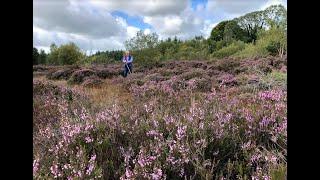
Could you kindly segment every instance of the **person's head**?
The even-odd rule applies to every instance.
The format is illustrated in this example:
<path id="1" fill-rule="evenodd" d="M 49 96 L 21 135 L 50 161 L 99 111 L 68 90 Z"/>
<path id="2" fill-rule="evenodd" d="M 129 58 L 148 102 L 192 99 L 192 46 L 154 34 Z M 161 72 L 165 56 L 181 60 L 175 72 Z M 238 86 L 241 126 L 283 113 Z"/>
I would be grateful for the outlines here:
<path id="1" fill-rule="evenodd" d="M 129 51 L 125 51 L 125 55 L 128 56 L 130 55 L 130 52 Z"/>

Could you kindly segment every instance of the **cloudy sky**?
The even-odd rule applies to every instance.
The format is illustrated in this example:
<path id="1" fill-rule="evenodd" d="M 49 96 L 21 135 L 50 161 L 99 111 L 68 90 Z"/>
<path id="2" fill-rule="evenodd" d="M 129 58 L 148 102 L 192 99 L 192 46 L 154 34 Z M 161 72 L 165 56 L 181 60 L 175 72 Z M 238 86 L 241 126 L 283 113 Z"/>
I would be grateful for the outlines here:
<path id="1" fill-rule="evenodd" d="M 51 43 L 59 45 L 70 42 L 74 42 L 84 51 L 88 53 L 97 51 L 114 50 L 124 49 L 124 41 L 131 38 L 141 29 L 145 33 L 156 32 L 160 39 L 176 36 L 182 39 L 192 38 L 196 35 L 202 35 L 207 38 L 212 28 L 218 23 L 223 20 L 231 19 L 249 12 L 263 9 L 273 4 L 282 4 L 287 8 L 287 0 L 33 0 L 33 45 L 38 48 L 48 51 Z"/>

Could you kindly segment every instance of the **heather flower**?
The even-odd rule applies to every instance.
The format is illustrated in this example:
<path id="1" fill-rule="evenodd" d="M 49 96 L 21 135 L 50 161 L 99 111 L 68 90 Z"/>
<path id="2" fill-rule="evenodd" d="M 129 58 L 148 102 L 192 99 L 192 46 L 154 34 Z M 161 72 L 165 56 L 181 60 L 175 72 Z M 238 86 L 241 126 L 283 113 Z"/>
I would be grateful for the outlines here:
<path id="1" fill-rule="evenodd" d="M 200 122 L 199 125 L 199 129 L 204 129 L 204 122 Z"/>
<path id="2" fill-rule="evenodd" d="M 92 155 L 90 161 L 89 159 L 89 164 L 88 168 L 86 172 L 87 175 L 90 175 L 95 167 L 95 163 L 96 155 Z"/>
<path id="3" fill-rule="evenodd" d="M 229 113 L 225 114 L 221 113 L 217 113 L 215 114 L 219 122 L 220 122 L 223 128 L 224 124 L 228 123 L 231 119 L 232 118 L 232 114 Z"/>
<path id="4" fill-rule="evenodd" d="M 88 143 L 93 142 L 93 139 L 89 137 L 85 137 L 85 142 Z"/>
<path id="5" fill-rule="evenodd" d="M 127 166 L 125 173 L 125 176 L 124 174 L 125 178 L 122 176 L 120 179 L 122 180 L 123 178 L 123 180 L 126 179 L 132 179 L 134 174 Z"/>
<path id="6" fill-rule="evenodd" d="M 262 159 L 262 155 L 260 154 L 254 154 L 251 156 L 251 160 L 250 158 L 251 163 L 255 163 L 259 161 L 260 159 L 261 157 Z"/>
<path id="7" fill-rule="evenodd" d="M 179 176 L 182 177 L 185 175 L 184 168 L 181 168 L 180 173 L 179 171 Z"/>
<path id="8" fill-rule="evenodd" d="M 120 151 L 123 157 L 124 157 L 124 161 L 127 167 L 127 165 L 129 165 L 130 158 L 131 158 L 134 153 L 132 147 L 129 147 L 129 148 L 126 152 L 123 147 L 120 147 Z"/>
<path id="9" fill-rule="evenodd" d="M 80 170 L 77 172 L 77 175 L 80 179 L 82 176 L 82 172 Z"/>
<path id="10" fill-rule="evenodd" d="M 174 119 L 172 116 L 166 116 L 168 115 L 164 116 L 164 118 L 166 125 L 168 125 L 174 123 L 175 120 Z"/>
<path id="11" fill-rule="evenodd" d="M 256 176 L 252 176 L 252 178 L 250 179 L 255 180 L 260 180 L 260 178 Z"/>
<path id="12" fill-rule="evenodd" d="M 138 156 L 136 161 L 133 163 L 138 162 L 139 166 L 143 168 L 146 166 L 148 166 L 152 164 L 152 162 L 154 162 L 156 158 L 156 156 L 149 156 L 145 154 L 145 150 L 143 149 L 141 149 Z"/>
<path id="13" fill-rule="evenodd" d="M 33 162 L 33 175 L 37 174 L 37 173 L 39 169 L 39 159 L 35 159 Z"/>
<path id="14" fill-rule="evenodd" d="M 282 91 L 276 90 L 273 90 L 269 91 L 264 91 L 259 93 L 259 99 L 264 100 L 280 101 L 280 100 L 283 95 Z"/>
<path id="15" fill-rule="evenodd" d="M 179 126 L 177 130 L 176 136 L 178 140 L 180 140 L 186 136 L 186 130 L 187 126 L 181 126 L 183 127 Z"/>
<path id="16" fill-rule="evenodd" d="M 245 118 L 248 122 L 253 122 L 253 118 L 249 110 L 248 109 L 244 109 L 242 110 Z"/>
<path id="17" fill-rule="evenodd" d="M 85 127 L 85 131 L 88 131 L 93 129 L 94 128 L 92 124 L 87 124 Z"/>
<path id="18" fill-rule="evenodd" d="M 151 113 L 152 111 L 152 105 L 150 105 L 144 104 L 145 111 L 148 113 Z"/>
<path id="19" fill-rule="evenodd" d="M 270 123 L 271 122 L 273 121 L 271 119 L 267 117 L 263 117 L 262 121 L 259 123 L 260 127 L 267 127 Z"/>
<path id="20" fill-rule="evenodd" d="M 266 175 L 262 176 L 263 180 L 271 180 L 270 176 Z"/>
<path id="21" fill-rule="evenodd" d="M 160 83 L 160 87 L 159 89 L 163 92 L 169 94 L 169 96 L 171 96 L 175 95 L 175 92 L 173 88 L 172 89 L 172 84 L 171 80 L 167 80 L 169 81 L 164 81 Z"/>
<path id="22" fill-rule="evenodd" d="M 163 175 L 162 170 L 158 168 L 154 168 L 154 171 L 151 175 L 152 179 L 155 180 L 160 180 L 161 179 Z"/>
<path id="23" fill-rule="evenodd" d="M 158 133 L 154 130 L 150 130 L 152 131 L 148 131 L 147 134 L 149 136 L 156 136 Z"/>
<path id="24" fill-rule="evenodd" d="M 206 100 L 211 101 L 213 100 L 216 95 L 216 89 L 214 88 L 211 90 L 213 91 L 207 94 L 206 95 Z"/>
<path id="25" fill-rule="evenodd" d="M 67 170 L 72 168 L 70 164 L 65 164 L 62 168 L 62 169 Z"/>
<path id="26" fill-rule="evenodd" d="M 53 164 L 50 168 L 51 173 L 53 174 L 54 178 L 60 177 L 61 175 L 60 171 L 59 173 L 58 165 L 57 164 Z"/>
<path id="27" fill-rule="evenodd" d="M 192 90 L 197 88 L 196 80 L 194 79 L 190 79 L 192 80 L 187 81 L 187 85 L 188 89 Z"/>
<path id="28" fill-rule="evenodd" d="M 252 145 L 251 142 L 251 140 L 247 141 L 249 142 L 243 144 L 241 147 L 244 151 L 245 149 L 245 151 L 250 149 Z"/>
<path id="29" fill-rule="evenodd" d="M 286 107 L 287 106 L 283 103 L 276 103 L 275 106 L 276 111 L 281 111 L 285 109 Z"/>

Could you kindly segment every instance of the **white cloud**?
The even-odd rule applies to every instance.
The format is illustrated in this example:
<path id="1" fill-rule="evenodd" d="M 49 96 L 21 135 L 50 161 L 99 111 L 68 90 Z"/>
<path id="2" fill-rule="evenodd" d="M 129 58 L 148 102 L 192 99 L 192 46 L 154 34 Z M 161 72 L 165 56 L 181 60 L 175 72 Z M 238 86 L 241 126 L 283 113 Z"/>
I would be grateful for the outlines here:
<path id="1" fill-rule="evenodd" d="M 162 34 L 170 35 L 174 35 L 179 33 L 181 28 L 182 23 L 182 19 L 178 16 L 163 16 L 165 17 L 159 16 L 157 16 L 153 17 L 145 17 L 143 21 L 153 26 L 156 31 Z"/>
<path id="2" fill-rule="evenodd" d="M 49 53 L 50 52 L 50 48 L 46 46 L 35 46 L 38 50 L 39 54 L 42 49 L 43 51 L 44 49 L 45 53 Z"/>
<path id="3" fill-rule="evenodd" d="M 218 23 L 212 23 L 209 21 L 205 21 L 204 26 L 204 27 L 201 31 L 205 38 L 208 38 L 209 37 L 212 30 Z"/>
<path id="4" fill-rule="evenodd" d="M 142 18 L 144 22 L 152 26 L 144 30 L 145 35 L 155 31 L 161 39 L 176 36 L 181 39 L 186 39 L 191 38 L 197 35 L 209 36 L 211 31 L 214 26 L 223 20 L 231 19 L 249 12 L 263 9 L 271 5 L 280 3 L 286 6 L 286 0 L 209 0 L 206 5 L 200 4 L 193 11 L 190 0 L 98 0 L 34 0 L 33 11 L 33 45 L 47 50 L 51 43 L 55 43 L 58 45 L 70 42 L 75 42 L 79 47 L 85 51 L 124 49 L 124 44 L 125 40 L 134 37 L 140 29 L 138 27 L 130 26 L 126 20 L 121 17 L 115 17 L 111 15 L 111 11 L 118 10 L 130 15 L 137 15 Z"/>
<path id="5" fill-rule="evenodd" d="M 158 34 L 160 38 L 164 36 L 169 36 L 180 35 L 184 32 L 180 32 L 184 23 L 181 17 L 181 13 L 187 9 L 190 5 L 190 0 L 138 0 L 134 1 L 120 0 L 110 0 L 106 1 L 102 0 L 91 0 L 91 3 L 98 7 L 103 8 L 108 11 L 112 11 L 116 10 L 124 12 L 130 15 L 136 15 L 141 16 L 144 22 L 151 25 L 153 27 L 149 30 Z M 146 30 L 145 33 L 147 33 L 150 31 Z"/>
<path id="6" fill-rule="evenodd" d="M 45 46 L 47 50 L 53 41 L 56 45 L 58 45 L 65 44 L 71 42 L 73 42 L 77 44 L 81 49 L 85 51 L 98 50 L 102 51 L 109 50 L 115 50 L 124 49 L 124 41 L 129 38 L 133 37 L 139 29 L 131 26 L 127 26 L 125 27 L 127 31 L 123 36 L 110 36 L 105 38 L 95 39 L 88 38 L 88 37 L 76 34 L 62 32 L 48 31 L 47 30 L 36 27 L 34 27 L 33 32 L 33 43 L 35 47 L 41 47 L 43 50 Z"/>
<path id="7" fill-rule="evenodd" d="M 217 13 L 222 14 L 226 17 L 232 18 L 243 15 L 250 12 L 259 10 L 263 10 L 271 5 L 277 4 L 281 4 L 285 6 L 286 8 L 287 4 L 287 0 L 208 0 L 206 12 L 212 15 L 216 15 Z"/>
<path id="8" fill-rule="evenodd" d="M 35 0 L 34 3 L 33 43 L 35 47 L 40 47 L 47 50 L 51 43 L 54 43 L 58 45 L 64 44 L 70 42 L 75 42 L 83 51 L 100 50 L 124 49 L 124 41 L 129 38 L 134 37 L 139 28 L 134 27 L 127 24 L 126 20 L 120 17 L 112 17 L 110 12 L 106 12 L 101 9 L 94 7 L 89 3 L 85 1 L 65 0 L 54 1 L 50 0 L 45 1 Z"/>
<path id="9" fill-rule="evenodd" d="M 153 28 L 159 35 L 159 39 L 164 39 L 169 37 L 176 36 L 181 39 L 186 39 L 191 38 L 197 35 L 202 35 L 202 30 L 204 27 L 204 19 L 205 18 L 201 17 L 201 12 L 204 10 L 199 6 L 195 11 L 191 9 L 191 5 L 189 3 L 189 7 L 180 12 L 178 15 L 174 15 L 154 16 L 146 16 L 143 18 L 144 22 L 150 24 Z"/>
<path id="10" fill-rule="evenodd" d="M 148 28 L 144 30 L 144 34 L 147 35 L 151 33 L 151 30 Z"/>
<path id="11" fill-rule="evenodd" d="M 141 29 L 132 26 L 128 26 L 127 29 L 127 35 L 128 33 L 127 37 L 130 38 L 134 38 L 132 37 L 136 36 L 137 32 Z"/>
<path id="12" fill-rule="evenodd" d="M 101 7 L 107 10 L 107 11 L 118 10 L 123 11 L 131 15 L 153 16 L 162 15 L 166 15 L 170 14 L 172 15 L 177 14 L 182 11 L 186 8 L 188 4 L 188 0 L 134 0 L 136 1 L 130 0 L 91 0 L 90 2 L 95 5 L 99 7 Z"/>
<path id="13" fill-rule="evenodd" d="M 285 6 L 283 7 L 287 7 L 287 1 L 285 0 L 268 0 L 265 4 L 261 6 L 260 10 L 263 10 L 272 5 L 277 5 L 281 4 Z"/>
<path id="14" fill-rule="evenodd" d="M 215 11 L 219 9 L 229 14 L 236 14 L 236 15 L 245 13 L 256 10 L 257 7 L 259 7 L 264 4 L 266 0 L 223 0 L 208 0 L 208 4 L 207 6 L 210 11 Z"/>
<path id="15" fill-rule="evenodd" d="M 53 0 L 46 1 L 34 0 L 33 13 L 34 21 L 34 25 L 40 28 L 52 31 L 57 31 L 69 33 L 79 34 L 93 38 L 103 38 L 109 36 L 113 36 L 121 34 L 124 30 L 121 28 L 121 24 L 113 18 L 109 12 L 102 11 L 102 9 L 98 9 L 94 8 L 91 4 L 87 2 L 82 0 L 78 1 L 70 1 L 66 0 L 52 1 Z"/>

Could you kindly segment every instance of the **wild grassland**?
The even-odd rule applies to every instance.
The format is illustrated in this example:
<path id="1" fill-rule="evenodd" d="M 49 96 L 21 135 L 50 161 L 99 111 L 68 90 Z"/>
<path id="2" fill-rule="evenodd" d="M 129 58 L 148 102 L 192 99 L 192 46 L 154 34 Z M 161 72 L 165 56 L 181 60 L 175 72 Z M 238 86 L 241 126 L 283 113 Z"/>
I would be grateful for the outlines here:
<path id="1" fill-rule="evenodd" d="M 135 67 L 135 73 L 126 78 L 116 75 L 113 65 L 114 75 L 101 79 L 101 83 L 96 86 L 84 87 L 82 82 L 69 84 L 67 79 L 50 80 L 44 76 L 34 76 L 34 147 L 34 161 L 33 170 L 35 179 L 50 179 L 54 178 L 67 179 L 278 179 L 286 179 L 287 149 L 287 108 L 286 73 L 281 71 L 286 64 L 285 59 L 271 57 L 263 59 L 250 59 L 244 60 L 230 59 L 211 62 L 194 61 L 178 62 L 168 62 L 151 69 Z M 109 72 L 100 68 L 90 67 L 93 72 Z M 81 75 L 81 69 L 76 69 L 79 77 L 87 78 Z"/>

